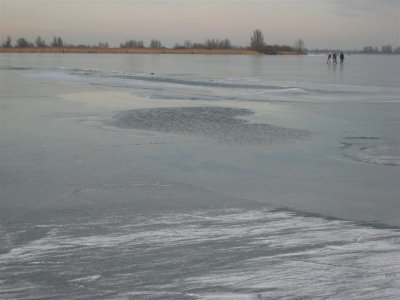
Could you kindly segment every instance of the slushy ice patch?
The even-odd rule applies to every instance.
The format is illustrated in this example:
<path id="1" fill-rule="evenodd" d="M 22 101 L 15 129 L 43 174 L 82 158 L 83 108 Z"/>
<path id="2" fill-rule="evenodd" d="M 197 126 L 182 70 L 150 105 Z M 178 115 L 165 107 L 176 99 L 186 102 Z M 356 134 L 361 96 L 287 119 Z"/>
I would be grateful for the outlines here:
<path id="1" fill-rule="evenodd" d="M 266 144 L 282 142 L 289 140 L 300 140 L 310 135 L 309 131 L 298 129 L 285 128 L 268 124 L 254 124 L 237 117 L 245 117 L 253 114 L 250 110 L 224 107 L 181 107 L 179 108 L 161 108 L 132 110 L 119 113 L 115 115 L 112 121 L 112 125 L 122 128 L 126 128 L 183 134 L 196 135 L 210 138 L 222 142 L 233 144 Z"/>
<path id="2" fill-rule="evenodd" d="M 356 161 L 361 162 L 379 164 L 387 165 L 392 166 L 400 166 L 400 152 L 399 148 L 395 145 L 390 145 L 385 143 L 378 137 L 368 137 L 360 136 L 358 137 L 345 137 L 341 142 L 343 146 L 341 147 L 341 151 L 344 156 L 352 159 Z"/>

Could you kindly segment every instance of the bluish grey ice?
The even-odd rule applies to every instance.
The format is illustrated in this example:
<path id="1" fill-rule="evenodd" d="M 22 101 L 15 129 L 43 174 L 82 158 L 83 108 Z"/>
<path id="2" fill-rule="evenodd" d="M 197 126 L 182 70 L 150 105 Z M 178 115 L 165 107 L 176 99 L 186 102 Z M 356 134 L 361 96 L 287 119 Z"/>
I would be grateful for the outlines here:
<path id="1" fill-rule="evenodd" d="M 400 154 L 399 122 L 400 64 L 397 56 L 348 55 L 343 66 L 326 65 L 324 56 L 274 57 L 266 56 L 136 55 L 0 54 L 0 61 L 0 202 L 0 299 L 286 299 L 398 299 L 400 288 L 399 176 Z"/>

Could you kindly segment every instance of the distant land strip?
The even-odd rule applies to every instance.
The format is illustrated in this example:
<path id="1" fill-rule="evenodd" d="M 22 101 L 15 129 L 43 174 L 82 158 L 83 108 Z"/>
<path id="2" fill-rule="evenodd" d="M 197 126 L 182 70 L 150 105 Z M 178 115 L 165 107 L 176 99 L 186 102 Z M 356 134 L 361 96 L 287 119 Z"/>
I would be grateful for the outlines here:
<path id="1" fill-rule="evenodd" d="M 260 55 L 260 53 L 254 50 L 244 49 L 237 49 L 233 48 L 229 49 L 198 49 L 194 48 L 186 49 L 157 48 L 91 48 L 69 47 L 46 47 L 42 48 L 32 47 L 25 47 L 21 48 L 11 47 L 0 47 L 0 53 L 74 53 L 97 54 L 199 54 L 208 55 L 206 54 L 215 55 Z M 296 55 L 296 52 L 280 52 L 279 55 Z"/>

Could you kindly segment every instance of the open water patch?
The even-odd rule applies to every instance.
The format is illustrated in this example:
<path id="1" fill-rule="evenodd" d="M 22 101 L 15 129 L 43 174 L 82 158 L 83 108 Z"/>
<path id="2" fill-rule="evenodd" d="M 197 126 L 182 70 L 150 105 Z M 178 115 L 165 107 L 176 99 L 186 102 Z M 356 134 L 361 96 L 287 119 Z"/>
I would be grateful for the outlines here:
<path id="1" fill-rule="evenodd" d="M 255 124 L 238 117 L 244 117 L 254 114 L 250 110 L 225 107 L 179 107 L 175 108 L 160 108 L 133 110 L 126 111 L 119 113 L 112 118 L 112 125 L 118 127 L 145 130 L 202 136 L 216 140 L 220 142 L 232 144 L 267 144 L 283 142 L 290 140 L 299 140 L 308 137 L 311 133 L 305 130 L 288 128 L 267 124 Z"/>

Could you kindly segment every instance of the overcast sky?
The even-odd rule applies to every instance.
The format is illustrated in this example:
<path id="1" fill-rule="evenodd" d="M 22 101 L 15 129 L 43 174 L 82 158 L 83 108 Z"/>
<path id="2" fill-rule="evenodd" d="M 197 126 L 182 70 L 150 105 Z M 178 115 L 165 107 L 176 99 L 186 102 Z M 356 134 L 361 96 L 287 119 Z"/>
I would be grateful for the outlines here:
<path id="1" fill-rule="evenodd" d="M 379 46 L 390 44 L 396 47 L 400 45 L 400 0 L 0 0 L 1 19 L 1 41 L 8 35 L 15 41 L 18 37 L 24 37 L 32 41 L 40 34 L 49 43 L 54 35 L 61 36 L 65 42 L 74 43 L 94 44 L 100 41 L 107 41 L 111 45 L 118 45 L 122 42 L 130 39 L 143 40 L 147 45 L 151 39 L 158 39 L 166 46 L 171 47 L 177 42 L 182 42 L 187 39 L 201 42 L 208 38 L 229 38 L 233 45 L 248 46 L 254 29 L 261 29 L 268 44 L 285 44 L 292 45 L 296 39 L 302 38 L 308 48 L 335 48 L 348 49 L 361 48 L 367 45 Z"/>

